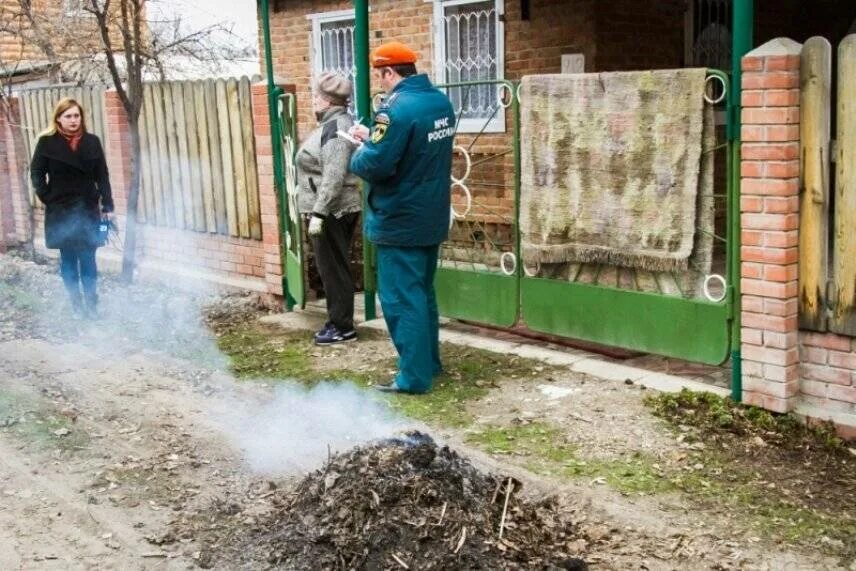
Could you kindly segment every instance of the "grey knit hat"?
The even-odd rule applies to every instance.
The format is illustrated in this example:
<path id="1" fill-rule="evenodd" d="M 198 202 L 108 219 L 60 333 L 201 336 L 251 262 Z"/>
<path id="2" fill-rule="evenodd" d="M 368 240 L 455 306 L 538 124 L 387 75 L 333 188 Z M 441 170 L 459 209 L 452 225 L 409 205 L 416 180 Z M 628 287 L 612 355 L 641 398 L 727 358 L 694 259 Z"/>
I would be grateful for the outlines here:
<path id="1" fill-rule="evenodd" d="M 332 104 L 337 105 L 346 106 L 351 95 L 352 89 L 350 81 L 346 78 L 338 74 L 331 72 L 325 72 L 316 80 L 314 88 L 316 93 L 328 100 Z"/>

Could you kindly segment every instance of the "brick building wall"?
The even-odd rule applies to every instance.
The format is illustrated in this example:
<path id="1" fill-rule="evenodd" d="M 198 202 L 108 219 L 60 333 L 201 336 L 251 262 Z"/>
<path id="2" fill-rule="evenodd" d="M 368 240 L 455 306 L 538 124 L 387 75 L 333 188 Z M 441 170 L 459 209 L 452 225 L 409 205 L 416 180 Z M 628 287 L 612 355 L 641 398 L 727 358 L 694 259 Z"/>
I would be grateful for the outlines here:
<path id="1" fill-rule="evenodd" d="M 856 436 L 856 339 L 832 334 L 800 331 L 798 327 L 798 294 L 800 161 L 799 93 L 801 44 L 788 39 L 775 39 L 752 51 L 743 59 L 741 197 L 742 246 L 741 251 L 743 395 L 746 402 L 779 412 L 796 411 L 810 417 L 834 420 L 847 436 Z"/>
<path id="2" fill-rule="evenodd" d="M 587 71 L 679 67 L 683 60 L 684 0 L 663 2 L 622 0 L 606 3 L 593 0 L 531 0 L 528 21 L 522 18 L 520 0 L 506 0 L 504 4 L 504 78 L 515 82 L 525 75 L 561 72 L 561 54 L 583 53 Z M 312 71 L 312 25 L 308 15 L 350 9 L 353 3 L 339 0 L 296 0 L 271 13 L 271 37 L 275 75 L 297 85 L 300 136 L 307 134 L 316 125 L 309 102 Z M 481 135 L 470 151 L 473 162 L 487 161 L 474 171 L 468 182 L 475 206 L 466 219 L 489 223 L 494 240 L 501 242 L 514 211 L 513 179 L 514 161 L 510 153 L 497 160 L 489 156 L 510 150 L 513 116 L 506 112 L 506 133 Z M 422 0 L 374 0 L 370 8 L 370 48 L 391 40 L 405 41 L 419 54 L 419 70 L 434 76 L 433 3 Z M 461 232 L 463 243 L 471 240 L 468 229 L 456 227 L 451 238 L 453 243 Z M 464 201 L 460 193 L 453 193 L 453 203 L 458 211 L 463 211 Z M 459 133 L 458 143 L 469 148 L 473 137 Z M 454 171 L 463 171 L 462 157 L 456 153 Z"/>
<path id="3" fill-rule="evenodd" d="M 562 54 L 581 53 L 586 57 L 586 71 L 604 71 L 679 67 L 683 64 L 685 3 L 681 0 L 662 2 L 622 0 L 606 3 L 593 0 L 531 0 L 528 20 L 522 20 L 520 0 L 506 0 L 504 23 L 505 60 L 504 77 L 510 80 L 518 80 L 525 75 L 560 72 Z M 283 3 L 283 8 L 271 12 L 271 37 L 275 75 L 297 85 L 301 133 L 306 133 L 315 125 L 309 103 L 312 70 L 311 36 L 312 28 L 308 15 L 350 9 L 353 3 L 341 0 L 295 0 Z M 371 2 L 370 25 L 370 47 L 392 40 L 404 41 L 418 53 L 420 61 L 417 67 L 433 76 L 433 3 L 422 0 L 376 0 Z"/>
<path id="4" fill-rule="evenodd" d="M 33 28 L 28 19 L 22 16 L 19 0 L 0 0 L 0 20 L 3 24 L 4 31 L 0 31 L 0 62 L 44 61 L 48 59 L 39 40 L 50 47 L 59 61 L 68 60 L 100 51 L 101 44 L 94 18 L 87 14 L 67 14 L 64 9 L 62 0 L 31 0 L 31 11 L 37 27 Z M 122 38 L 117 30 L 111 30 L 111 38 L 113 45 L 122 46 Z"/>
<path id="5" fill-rule="evenodd" d="M 10 176 L 8 145 L 11 140 L 6 114 L 0 110 L 0 252 L 4 252 L 7 247 L 7 242 L 12 242 L 15 231 L 13 220 L 14 216 L 9 178 Z"/>
<path id="6" fill-rule="evenodd" d="M 29 157 L 25 156 L 23 133 L 20 127 L 20 111 L 16 100 L 11 99 L 8 107 L 0 108 L 0 249 L 28 241 L 31 235 L 31 224 L 27 184 L 25 175 Z"/>
<path id="7" fill-rule="evenodd" d="M 655 2 L 644 2 L 629 0 L 618 0 L 609 2 L 598 2 L 596 13 L 597 42 L 596 71 L 617 71 L 647 69 L 679 68 L 684 66 L 684 20 L 686 12 L 686 0 L 662 0 Z"/>

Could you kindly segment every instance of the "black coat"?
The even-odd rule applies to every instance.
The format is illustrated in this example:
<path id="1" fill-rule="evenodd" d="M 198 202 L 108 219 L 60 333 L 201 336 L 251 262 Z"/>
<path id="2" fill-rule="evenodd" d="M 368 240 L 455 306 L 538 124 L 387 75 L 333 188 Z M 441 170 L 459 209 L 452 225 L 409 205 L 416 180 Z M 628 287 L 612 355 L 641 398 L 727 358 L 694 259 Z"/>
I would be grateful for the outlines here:
<path id="1" fill-rule="evenodd" d="M 37 196 L 45 205 L 45 235 L 47 248 L 93 248 L 98 246 L 96 231 L 101 212 L 113 212 L 113 203 L 105 155 L 99 137 L 86 132 L 81 139 L 77 151 L 72 151 L 69 144 L 60 133 L 40 137 L 33 155 L 31 165 L 31 180 Z"/>

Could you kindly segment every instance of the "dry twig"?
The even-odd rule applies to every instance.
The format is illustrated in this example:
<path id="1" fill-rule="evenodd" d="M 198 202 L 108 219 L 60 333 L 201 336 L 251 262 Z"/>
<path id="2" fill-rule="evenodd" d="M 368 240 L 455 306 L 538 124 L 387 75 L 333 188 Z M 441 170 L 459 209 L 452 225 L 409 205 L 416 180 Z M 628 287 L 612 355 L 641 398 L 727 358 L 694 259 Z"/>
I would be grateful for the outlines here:
<path id="1" fill-rule="evenodd" d="M 454 551 L 455 554 L 457 554 L 463 546 L 466 540 L 467 534 L 467 529 L 465 525 L 462 529 L 462 533 L 458 543 Z"/>
<path id="2" fill-rule="evenodd" d="M 499 530 L 499 539 L 502 539 L 507 512 L 508 505 L 512 488 L 513 488 L 513 481 L 511 477 L 509 477 L 506 486 L 506 492 L 503 510 Z"/>
<path id="3" fill-rule="evenodd" d="M 391 556 L 401 567 L 405 569 L 409 569 L 409 566 L 401 559 L 395 554 L 391 554 Z"/>

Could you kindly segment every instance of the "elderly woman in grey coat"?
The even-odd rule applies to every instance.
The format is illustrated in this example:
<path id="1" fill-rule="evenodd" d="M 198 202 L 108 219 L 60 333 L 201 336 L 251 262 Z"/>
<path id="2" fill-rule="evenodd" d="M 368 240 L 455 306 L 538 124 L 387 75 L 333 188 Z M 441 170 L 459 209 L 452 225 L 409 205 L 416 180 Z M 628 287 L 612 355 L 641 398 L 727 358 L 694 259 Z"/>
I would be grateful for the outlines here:
<path id="1" fill-rule="evenodd" d="M 357 336 L 354 326 L 354 279 L 350 269 L 350 249 L 361 206 L 361 199 L 357 178 L 348 171 L 354 144 L 338 136 L 337 132 L 347 133 L 353 122 L 347 111 L 348 101 L 351 95 L 351 84 L 345 77 L 331 73 L 324 73 L 313 84 L 313 108 L 319 125 L 306 139 L 297 152 L 296 160 L 299 191 L 298 202 L 300 211 L 308 220 L 308 232 L 314 253 L 317 268 L 325 290 L 328 315 L 328 320 L 324 327 L 315 334 L 315 344 L 330 345 L 355 340 Z"/>

